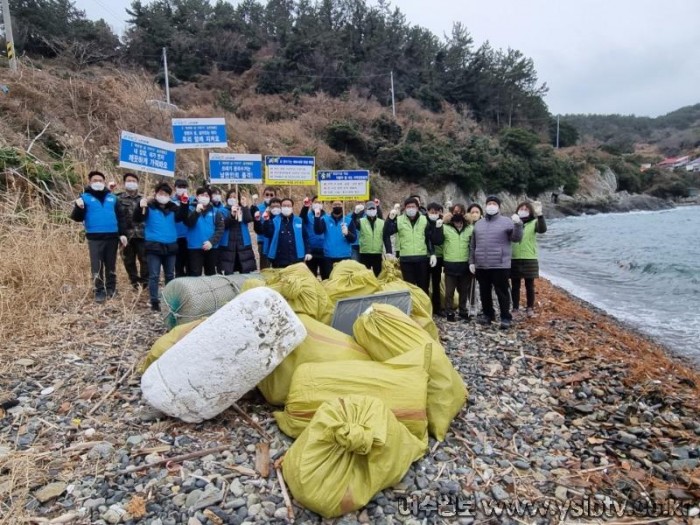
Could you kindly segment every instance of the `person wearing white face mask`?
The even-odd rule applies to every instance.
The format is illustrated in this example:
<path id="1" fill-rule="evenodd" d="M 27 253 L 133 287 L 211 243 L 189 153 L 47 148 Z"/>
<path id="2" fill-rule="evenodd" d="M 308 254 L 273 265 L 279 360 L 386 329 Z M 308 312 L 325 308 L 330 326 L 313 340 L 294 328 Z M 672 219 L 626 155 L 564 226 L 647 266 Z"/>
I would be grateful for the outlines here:
<path id="1" fill-rule="evenodd" d="M 513 304 L 513 314 L 519 314 L 521 280 L 525 281 L 526 297 L 526 313 L 528 317 L 534 316 L 535 290 L 535 281 L 539 276 L 538 253 L 536 234 L 544 234 L 548 229 L 542 211 L 542 204 L 538 202 L 530 203 L 524 202 L 518 205 L 517 214 L 524 224 L 522 241 L 512 244 L 511 283 L 511 293 Z"/>
<path id="2" fill-rule="evenodd" d="M 511 243 L 521 241 L 523 233 L 523 223 L 517 215 L 513 215 L 511 219 L 501 216 L 500 211 L 501 200 L 495 196 L 489 196 L 486 200 L 485 212 L 485 218 L 475 223 L 473 233 L 470 241 L 469 262 L 469 270 L 476 275 L 479 285 L 483 314 L 479 320 L 480 324 L 489 325 L 495 320 L 495 313 L 491 291 L 495 290 L 498 299 L 500 311 L 500 329 L 510 328 L 512 321 L 510 306 L 509 279 L 511 266 Z"/>
<path id="3" fill-rule="evenodd" d="M 104 175 L 98 171 L 93 171 L 88 174 L 89 185 L 75 202 L 71 215 L 71 219 L 77 222 L 84 222 L 90 257 L 91 272 L 94 284 L 95 302 L 102 303 L 109 297 L 113 297 L 116 293 L 116 261 L 119 242 L 119 227 L 117 215 L 117 198 L 106 187 Z"/>
<path id="4" fill-rule="evenodd" d="M 273 268 L 283 268 L 303 261 L 308 262 L 312 257 L 307 247 L 308 243 L 307 236 L 301 218 L 293 214 L 294 201 L 290 198 L 282 198 L 280 204 L 280 213 L 264 223 L 264 234 L 270 241 L 268 251 L 268 257 Z"/>
<path id="5" fill-rule="evenodd" d="M 158 295 L 161 267 L 164 274 L 166 284 L 175 278 L 175 265 L 178 249 L 176 225 L 186 219 L 188 212 L 188 206 L 176 200 L 172 200 L 172 188 L 166 183 L 161 183 L 155 189 L 154 198 L 150 199 L 142 198 L 132 217 L 137 224 L 145 224 L 144 234 L 146 255 L 148 263 L 148 284 L 151 307 L 153 311 L 160 311 L 159 293 Z"/>
<path id="6" fill-rule="evenodd" d="M 225 229 L 219 247 L 219 256 L 220 272 L 226 275 L 230 275 L 237 271 L 241 273 L 250 273 L 257 269 L 255 255 L 253 251 L 249 226 L 253 219 L 246 197 L 237 198 L 237 190 L 228 190 L 226 197 L 225 218 Z"/>
<path id="7" fill-rule="evenodd" d="M 253 196 L 253 204 L 251 207 L 251 213 L 254 219 L 254 230 L 257 236 L 259 260 L 259 266 L 261 270 L 270 267 L 269 260 L 267 256 L 269 245 L 269 239 L 263 235 L 262 226 L 265 221 L 265 213 L 269 208 L 271 204 L 276 197 L 277 190 L 272 187 L 265 187 L 263 193 L 263 200 L 260 204 L 256 202 L 256 195 Z M 267 216 L 271 215 L 268 212 Z"/>
<path id="8" fill-rule="evenodd" d="M 188 271 L 187 264 L 189 260 L 187 238 L 188 228 L 185 222 L 177 222 L 176 227 L 178 235 L 178 252 L 176 257 L 175 270 L 175 276 L 179 277 L 188 276 Z M 191 203 L 195 202 L 195 198 L 188 195 L 188 183 L 186 179 L 177 179 L 175 182 L 175 192 L 171 200 L 184 204 L 187 209 Z"/>
<path id="9" fill-rule="evenodd" d="M 368 268 L 373 270 L 374 274 L 378 277 L 382 269 L 382 255 L 384 250 L 388 255 L 392 255 L 392 249 L 389 231 L 384 220 L 378 216 L 378 205 L 373 201 L 368 201 L 364 207 L 364 217 L 358 220 L 359 224 L 357 228 L 359 240 L 359 252 L 360 262 Z"/>
<path id="10" fill-rule="evenodd" d="M 317 196 L 313 195 L 311 198 L 307 197 L 305 198 L 299 215 L 306 231 L 309 249 L 312 258 L 306 263 L 313 275 L 318 276 L 322 274 L 322 269 L 324 266 L 324 234 L 316 234 L 314 227 L 314 217 L 317 210 L 322 216 L 326 213 L 323 209 L 323 204 L 319 202 Z"/>
<path id="11" fill-rule="evenodd" d="M 200 276 L 203 268 L 205 275 L 214 275 L 216 271 L 216 253 L 213 248 L 217 245 L 224 231 L 224 218 L 214 207 L 211 203 L 211 190 L 203 187 L 196 190 L 196 204 L 191 204 L 189 214 L 186 221 L 188 228 L 187 239 L 188 243 L 188 268 L 190 276 Z"/>
<path id="12" fill-rule="evenodd" d="M 139 193 L 139 180 L 136 174 L 126 173 L 123 177 L 125 191 L 117 195 L 117 213 L 120 237 L 122 247 L 121 254 L 125 269 L 132 285 L 136 290 L 140 287 L 145 288 L 148 282 L 148 269 L 146 257 L 143 224 L 133 222 L 134 212 L 138 207 L 142 197 Z"/>

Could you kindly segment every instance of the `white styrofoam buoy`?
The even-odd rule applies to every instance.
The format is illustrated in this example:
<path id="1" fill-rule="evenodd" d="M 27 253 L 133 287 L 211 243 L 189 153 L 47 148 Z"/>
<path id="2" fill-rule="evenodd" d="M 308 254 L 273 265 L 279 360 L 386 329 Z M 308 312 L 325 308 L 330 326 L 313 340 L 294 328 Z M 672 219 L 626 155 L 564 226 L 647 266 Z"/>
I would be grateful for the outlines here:
<path id="1" fill-rule="evenodd" d="M 302 343 L 307 334 L 304 326 L 280 294 L 268 288 L 262 287 L 253 289 L 241 294 L 221 308 L 177 343 L 147 369 L 142 377 L 141 386 L 144 397 L 149 404 L 167 414 L 189 422 L 200 422 L 214 417 L 229 407 L 269 374 L 297 346 Z"/>

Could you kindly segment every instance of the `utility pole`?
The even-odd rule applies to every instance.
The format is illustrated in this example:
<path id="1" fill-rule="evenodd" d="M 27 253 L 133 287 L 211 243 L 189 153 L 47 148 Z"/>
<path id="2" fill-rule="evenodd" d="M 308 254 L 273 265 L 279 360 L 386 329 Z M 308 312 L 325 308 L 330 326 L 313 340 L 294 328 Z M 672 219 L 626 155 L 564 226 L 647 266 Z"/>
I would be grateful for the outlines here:
<path id="1" fill-rule="evenodd" d="M 17 71 L 17 61 L 15 53 L 11 19 L 10 13 L 9 0 L 2 0 L 3 17 L 7 50 L 7 55 L 11 71 Z"/>
<path id="2" fill-rule="evenodd" d="M 391 72 L 391 89 L 392 109 L 393 117 L 396 118 L 395 97 L 394 85 L 393 70 Z"/>
<path id="3" fill-rule="evenodd" d="M 560 129 L 560 117 L 561 116 L 557 115 L 557 121 L 556 140 L 556 149 L 559 149 Z"/>
<path id="4" fill-rule="evenodd" d="M 170 103 L 169 77 L 167 59 L 167 52 L 166 47 L 163 47 L 163 60 L 164 68 L 165 82 L 166 96 L 166 100 L 167 104 L 171 104 Z M 2 0 L 7 1 L 9 0 Z"/>

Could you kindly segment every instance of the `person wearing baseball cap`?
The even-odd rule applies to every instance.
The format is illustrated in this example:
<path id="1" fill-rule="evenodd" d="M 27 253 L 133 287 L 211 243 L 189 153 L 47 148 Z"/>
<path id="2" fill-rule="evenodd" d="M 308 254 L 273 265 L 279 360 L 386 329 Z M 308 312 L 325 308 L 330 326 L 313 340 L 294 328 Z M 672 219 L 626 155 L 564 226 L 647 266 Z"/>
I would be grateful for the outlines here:
<path id="1" fill-rule="evenodd" d="M 387 255 L 392 255 L 392 249 L 389 231 L 384 220 L 378 217 L 378 209 L 377 204 L 373 201 L 368 201 L 364 207 L 364 216 L 359 219 L 357 229 L 359 233 L 359 252 L 360 262 L 368 268 L 373 270 L 374 274 L 378 277 L 382 269 L 382 255 L 385 250 Z"/>

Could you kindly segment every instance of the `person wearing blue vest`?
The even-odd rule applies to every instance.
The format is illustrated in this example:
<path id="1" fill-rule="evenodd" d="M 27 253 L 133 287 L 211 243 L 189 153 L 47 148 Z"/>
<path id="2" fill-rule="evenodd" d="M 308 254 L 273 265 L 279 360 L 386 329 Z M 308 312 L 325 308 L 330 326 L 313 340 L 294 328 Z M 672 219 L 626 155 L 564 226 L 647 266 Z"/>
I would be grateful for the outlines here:
<path id="1" fill-rule="evenodd" d="M 351 245 L 357 237 L 356 228 L 351 216 L 343 216 L 343 206 L 341 201 L 337 200 L 332 202 L 332 213 L 322 215 L 320 210 L 314 212 L 314 227 L 315 233 L 324 235 L 324 263 L 321 270 L 321 276 L 323 280 L 328 279 L 335 263 L 344 260 L 350 259 L 352 251 Z"/>
<path id="2" fill-rule="evenodd" d="M 253 221 L 251 211 L 247 204 L 247 199 L 242 197 L 239 203 L 236 190 L 230 190 L 226 196 L 225 230 L 220 243 L 219 252 L 220 263 L 223 274 L 230 275 L 237 271 L 241 273 L 248 273 L 256 271 L 257 267 L 248 225 Z"/>
<path id="3" fill-rule="evenodd" d="M 256 222 L 254 224 L 254 230 L 257 236 L 258 251 L 259 257 L 259 266 L 261 270 L 270 267 L 269 261 L 267 257 L 267 253 L 269 245 L 269 239 L 263 235 L 263 225 L 266 219 L 264 215 L 270 205 L 271 201 L 276 198 L 276 190 L 271 187 L 266 187 L 263 192 L 264 201 L 259 204 L 255 202 L 256 195 L 253 196 L 253 206 L 251 206 L 251 212 Z"/>
<path id="4" fill-rule="evenodd" d="M 270 241 L 268 252 L 268 257 L 273 268 L 283 268 L 302 261 L 308 262 L 312 257 L 307 248 L 308 243 L 306 234 L 301 218 L 293 214 L 293 200 L 289 198 L 283 198 L 280 203 L 281 213 L 265 223 L 264 228 L 264 234 Z"/>
<path id="5" fill-rule="evenodd" d="M 211 194 L 211 203 L 214 209 L 221 214 L 224 221 L 229 214 L 227 209 L 220 189 L 213 187 L 209 187 Z M 220 248 L 226 234 L 225 228 L 219 243 L 213 247 L 215 262 L 215 274 L 222 274 L 223 270 L 221 266 L 221 252 Z"/>
<path id="6" fill-rule="evenodd" d="M 188 267 L 190 276 L 201 276 L 203 268 L 206 276 L 214 275 L 216 270 L 216 263 L 214 247 L 218 244 L 224 231 L 224 218 L 211 204 L 211 192 L 208 188 L 202 187 L 196 190 L 197 203 L 189 206 L 190 210 L 186 222 L 188 229 L 187 239 L 189 256 Z"/>
<path id="7" fill-rule="evenodd" d="M 172 188 L 166 183 L 161 183 L 155 189 L 154 198 L 150 199 L 142 198 L 133 214 L 133 220 L 137 223 L 144 223 L 145 249 L 149 273 L 148 278 L 148 285 L 151 307 L 155 311 L 160 311 L 160 303 L 158 295 L 161 267 L 163 271 L 166 285 L 175 278 L 175 264 L 178 251 L 177 234 L 177 224 L 183 222 L 188 213 L 188 206 L 172 199 Z"/>
<path id="8" fill-rule="evenodd" d="M 300 213 L 300 217 L 305 228 L 308 240 L 309 250 L 313 258 L 306 263 L 313 275 L 317 276 L 321 273 L 324 259 L 324 235 L 315 233 L 314 222 L 314 214 L 318 209 L 322 216 L 326 214 L 323 208 L 323 204 L 319 202 L 316 195 L 311 198 L 305 198 Z M 310 214 L 310 209 L 314 211 Z"/>
<path id="9" fill-rule="evenodd" d="M 176 277 L 182 277 L 188 275 L 188 270 L 187 266 L 188 260 L 188 253 L 187 236 L 188 228 L 184 221 L 176 223 L 178 250 L 176 257 L 175 268 L 175 273 Z M 188 182 L 184 179 L 177 179 L 175 182 L 175 195 L 173 195 L 172 200 L 182 203 L 187 207 L 194 202 L 194 198 L 191 198 L 188 194 Z"/>
<path id="10" fill-rule="evenodd" d="M 95 299 L 96 303 L 102 303 L 109 297 L 113 297 L 116 293 L 116 261 L 120 239 L 117 212 L 117 197 L 108 190 L 105 185 L 105 175 L 98 171 L 93 171 L 88 174 L 89 185 L 75 202 L 71 215 L 72 220 L 84 223 L 90 258 L 91 273 L 93 278 Z"/>

